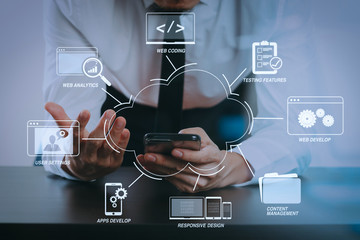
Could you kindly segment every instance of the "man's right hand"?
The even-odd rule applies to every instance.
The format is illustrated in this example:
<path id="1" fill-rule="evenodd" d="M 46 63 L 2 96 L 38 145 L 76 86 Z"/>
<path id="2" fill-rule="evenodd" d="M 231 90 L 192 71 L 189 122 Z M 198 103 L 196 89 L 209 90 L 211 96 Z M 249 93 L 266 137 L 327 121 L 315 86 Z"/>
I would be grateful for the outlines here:
<path id="1" fill-rule="evenodd" d="M 62 169 L 71 175 L 85 181 L 96 179 L 112 172 L 121 166 L 124 154 L 124 149 L 126 149 L 130 136 L 129 130 L 125 128 L 126 121 L 123 117 L 113 118 L 115 112 L 112 110 L 108 110 L 104 113 L 95 129 L 89 133 L 85 128 L 90 118 L 90 111 L 84 110 L 80 112 L 77 120 L 80 124 L 80 137 L 77 131 L 74 131 L 74 149 L 78 149 L 78 142 L 80 142 L 80 155 L 73 157 L 67 155 L 63 158 L 71 163 L 68 165 L 62 164 Z M 45 104 L 45 108 L 52 116 L 56 120 L 71 120 L 60 105 L 50 102 Z M 106 119 L 108 123 L 111 120 L 115 121 L 109 133 L 115 144 L 120 147 L 117 152 L 112 149 L 104 139 L 104 126 Z M 83 138 L 97 138 L 102 140 L 83 140 Z M 110 122 L 108 126 L 112 126 Z"/>

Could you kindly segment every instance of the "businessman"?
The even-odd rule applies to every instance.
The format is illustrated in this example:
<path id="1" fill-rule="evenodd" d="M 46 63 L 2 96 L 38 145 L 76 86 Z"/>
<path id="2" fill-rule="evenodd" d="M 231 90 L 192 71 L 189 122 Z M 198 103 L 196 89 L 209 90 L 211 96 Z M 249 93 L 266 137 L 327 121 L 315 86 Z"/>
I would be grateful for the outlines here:
<path id="1" fill-rule="evenodd" d="M 60 47 L 96 46 L 104 66 L 104 74 L 110 81 L 113 87 L 107 87 L 107 91 L 124 103 L 149 84 L 149 80 L 163 78 L 168 69 L 163 62 L 166 56 L 156 51 L 159 46 L 145 44 L 145 12 L 164 11 L 190 11 L 196 13 L 196 45 L 177 46 L 185 49 L 184 53 L 169 55 L 174 62 L 182 63 L 179 59 L 184 58 L 184 64 L 197 62 L 199 68 L 208 70 L 219 77 L 224 73 L 234 79 L 246 68 L 243 77 L 251 75 L 251 42 L 265 40 L 276 41 L 282 54 L 282 60 L 288 64 L 282 68 L 283 77 L 287 77 L 288 82 L 283 84 L 273 83 L 256 84 L 256 108 L 259 116 L 276 117 L 286 115 L 284 100 L 300 87 L 306 87 L 311 81 L 308 72 L 311 33 L 307 32 L 308 16 L 305 8 L 298 8 L 298 4 L 285 1 L 270 2 L 258 1 L 221 1 L 177 0 L 129 1 L 51 1 L 45 2 L 46 69 L 45 73 L 44 92 L 46 103 L 45 108 L 54 120 L 77 119 L 80 123 L 80 136 L 75 135 L 75 139 L 80 138 L 80 155 L 76 157 L 65 155 L 63 159 L 71 164 L 45 165 L 47 170 L 69 179 L 93 180 L 112 172 L 127 162 L 124 156 L 124 149 L 140 149 L 143 133 L 154 131 L 152 122 L 144 119 L 156 119 L 163 103 L 161 87 L 150 89 L 136 99 L 134 111 L 114 118 L 113 101 L 106 93 L 96 88 L 64 88 L 63 83 L 80 81 L 78 77 L 61 77 L 56 75 L 55 66 L 55 48 Z M 199 72 L 184 73 L 181 88 L 181 100 L 180 110 L 182 118 L 180 133 L 198 134 L 201 138 L 201 151 L 176 148 L 169 155 L 150 153 L 137 155 L 139 163 L 148 171 L 164 175 L 176 172 L 189 162 L 203 169 L 223 170 L 214 175 L 202 176 L 199 180 L 195 192 L 232 185 L 242 185 L 256 182 L 258 177 L 269 171 L 287 172 L 294 171 L 300 173 L 309 165 L 310 156 L 306 146 L 297 144 L 294 139 L 287 136 L 284 122 L 276 121 L 256 122 L 251 137 L 242 142 L 242 153 L 236 148 L 226 150 L 221 143 L 221 132 L 213 130 L 212 122 L 214 117 L 242 113 L 238 110 L 230 107 L 223 89 L 219 88 L 216 81 L 207 82 Z M 197 176 L 187 168 L 185 170 L 167 179 L 181 191 L 192 192 Z M 109 134 L 120 148 L 120 153 L 113 150 L 104 140 L 89 141 L 82 138 L 104 138 L 103 130 L 105 122 L 113 121 Z M 246 83 L 242 79 L 234 83 L 234 92 L 245 96 Z M 104 83 L 98 83 L 104 88 Z"/>

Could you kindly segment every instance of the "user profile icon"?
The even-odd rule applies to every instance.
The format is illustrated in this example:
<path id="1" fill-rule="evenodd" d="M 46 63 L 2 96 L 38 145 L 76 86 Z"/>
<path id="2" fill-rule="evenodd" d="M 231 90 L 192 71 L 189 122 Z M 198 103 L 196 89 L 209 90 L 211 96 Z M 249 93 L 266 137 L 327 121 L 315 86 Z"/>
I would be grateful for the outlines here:
<path id="1" fill-rule="evenodd" d="M 61 156 L 65 155 L 74 156 L 78 156 L 80 152 L 80 138 L 76 138 L 73 136 L 78 136 L 80 133 L 80 123 L 75 120 L 30 120 L 27 124 L 27 150 L 28 156 L 54 156 L 56 155 Z"/>

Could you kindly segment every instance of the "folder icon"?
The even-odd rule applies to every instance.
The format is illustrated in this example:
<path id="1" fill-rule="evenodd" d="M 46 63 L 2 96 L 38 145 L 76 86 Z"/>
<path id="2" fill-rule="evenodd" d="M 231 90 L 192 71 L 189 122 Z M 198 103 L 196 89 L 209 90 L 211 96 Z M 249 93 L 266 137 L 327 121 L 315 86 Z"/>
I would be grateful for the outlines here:
<path id="1" fill-rule="evenodd" d="M 296 173 L 280 175 L 277 173 L 268 173 L 263 176 L 259 178 L 259 186 L 261 202 L 267 204 L 299 204 L 301 201 L 301 181 Z"/>

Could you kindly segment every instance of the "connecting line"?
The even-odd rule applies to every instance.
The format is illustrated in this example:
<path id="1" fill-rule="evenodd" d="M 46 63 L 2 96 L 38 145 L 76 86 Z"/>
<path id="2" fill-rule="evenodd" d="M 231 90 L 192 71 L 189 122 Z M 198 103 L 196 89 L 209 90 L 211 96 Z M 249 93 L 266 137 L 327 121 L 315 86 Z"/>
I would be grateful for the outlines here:
<path id="1" fill-rule="evenodd" d="M 199 174 L 195 183 L 194 188 L 193 186 L 193 191 L 195 191 L 196 187 L 200 177 L 200 174 Z"/>
<path id="2" fill-rule="evenodd" d="M 140 170 L 138 166 L 137 166 L 135 162 L 133 162 L 134 166 L 136 167 L 138 171 L 142 173 L 142 175 L 144 175 L 152 179 L 157 180 L 162 180 L 162 178 L 157 178 L 150 176 L 146 174 L 142 171 Z"/>
<path id="3" fill-rule="evenodd" d="M 123 104 L 117 99 L 105 90 L 106 89 L 100 88 L 111 97 L 116 101 L 121 104 Z"/>
<path id="4" fill-rule="evenodd" d="M 226 74 L 222 74 L 222 75 L 226 81 L 227 82 L 230 94 L 230 95 L 234 95 L 238 96 L 240 95 L 236 93 L 232 93 L 231 86 L 232 88 L 232 86 L 241 76 L 247 69 L 246 67 L 236 78 L 231 84 L 229 82 L 225 75 Z"/>
<path id="5" fill-rule="evenodd" d="M 163 79 L 159 78 L 151 79 L 150 82 L 153 81 L 163 81 L 168 82 L 168 80 L 171 79 L 172 75 L 179 70 L 183 68 L 195 65 L 197 65 L 197 63 L 192 63 L 186 64 L 176 69 L 174 65 L 173 65 L 171 61 L 168 57 L 169 56 L 165 55 L 166 56 L 168 60 L 171 64 L 175 70 L 168 78 L 168 79 Z"/>
<path id="6" fill-rule="evenodd" d="M 238 145 L 237 146 L 238 150 L 239 148 L 240 153 L 243 157 L 244 160 L 248 167 L 250 171 L 253 176 L 254 178 L 255 176 L 255 175 L 252 170 L 247 160 L 246 159 L 245 155 L 243 154 L 242 150 L 241 150 L 239 145 L 242 145 L 240 144 Z"/>
<path id="7" fill-rule="evenodd" d="M 229 82 L 224 74 L 222 74 L 222 75 L 226 81 L 229 89 L 229 95 L 234 95 L 238 96 L 240 95 L 236 93 L 232 93 L 231 87 L 229 83 Z"/>
<path id="8" fill-rule="evenodd" d="M 206 174 L 201 174 L 197 172 L 190 167 L 189 168 L 190 170 L 196 174 L 198 174 L 198 177 L 193 188 L 193 192 L 194 191 L 197 185 L 198 181 L 201 175 L 202 176 L 209 176 L 214 175 L 218 173 L 224 169 L 225 167 L 226 166 L 221 166 L 223 167 L 214 173 Z"/>
<path id="9" fill-rule="evenodd" d="M 114 105 L 114 109 L 122 105 L 126 104 L 130 104 L 132 100 L 132 96 L 133 97 L 131 94 L 128 102 L 121 103 L 115 106 Z"/>
<path id="10" fill-rule="evenodd" d="M 155 78 L 153 79 L 151 79 L 150 82 L 153 81 L 167 81 L 167 79 Z"/>
<path id="11" fill-rule="evenodd" d="M 145 174 L 143 172 L 139 177 L 134 180 L 128 187 L 129 188 L 139 179 Z"/>
<path id="12" fill-rule="evenodd" d="M 167 59 L 170 63 L 176 72 L 177 69 L 176 68 L 171 61 L 167 55 L 165 55 Z"/>
<path id="13" fill-rule="evenodd" d="M 246 67 L 238 76 L 229 86 L 230 88 L 240 77 L 247 69 Z"/>
<path id="14" fill-rule="evenodd" d="M 254 120 L 282 120 L 285 118 L 277 117 L 254 117 Z"/>
<path id="15" fill-rule="evenodd" d="M 250 135 L 252 131 L 254 124 L 254 120 L 253 122 L 254 118 L 253 112 L 249 104 L 245 101 L 244 102 L 247 106 L 250 111 L 252 121 L 251 122 L 250 131 L 249 129 L 248 135 Z"/>
<path id="16" fill-rule="evenodd" d="M 105 138 L 82 138 L 82 140 L 95 140 L 93 141 L 101 140 L 105 140 Z"/>
<path id="17" fill-rule="evenodd" d="M 115 152 L 120 153 L 120 151 L 114 148 L 110 143 L 107 137 L 109 136 L 109 131 L 107 134 L 106 132 L 106 128 L 107 120 L 105 120 L 104 127 L 104 136 L 106 136 L 105 139 L 107 143 Z M 108 137 L 111 139 L 112 143 L 114 143 L 114 145 L 118 147 L 113 141 L 111 137 L 112 136 Z M 120 146 L 119 148 L 121 149 Z"/>

